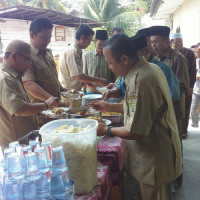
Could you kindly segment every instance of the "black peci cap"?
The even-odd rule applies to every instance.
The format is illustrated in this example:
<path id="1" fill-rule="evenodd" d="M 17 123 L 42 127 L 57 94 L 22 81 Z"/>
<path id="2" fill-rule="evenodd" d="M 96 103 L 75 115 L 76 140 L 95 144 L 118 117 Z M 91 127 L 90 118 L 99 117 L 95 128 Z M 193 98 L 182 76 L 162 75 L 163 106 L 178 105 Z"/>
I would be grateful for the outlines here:
<path id="1" fill-rule="evenodd" d="M 141 35 L 137 35 L 130 38 L 133 43 L 135 44 L 137 51 L 138 51 L 146 47 L 147 47 L 147 43 L 146 36 L 145 34 Z"/>
<path id="2" fill-rule="evenodd" d="M 153 36 L 157 35 L 169 37 L 170 32 L 170 28 L 166 26 L 152 26 L 150 29 L 150 35 Z"/>
<path id="3" fill-rule="evenodd" d="M 97 30 L 96 33 L 95 39 L 103 40 L 107 40 L 108 38 L 107 31 L 105 30 Z"/>
<path id="4" fill-rule="evenodd" d="M 150 27 L 148 28 L 146 28 L 138 30 L 138 33 L 137 31 L 136 36 L 139 35 L 143 35 L 147 36 L 145 37 L 150 36 Z"/>

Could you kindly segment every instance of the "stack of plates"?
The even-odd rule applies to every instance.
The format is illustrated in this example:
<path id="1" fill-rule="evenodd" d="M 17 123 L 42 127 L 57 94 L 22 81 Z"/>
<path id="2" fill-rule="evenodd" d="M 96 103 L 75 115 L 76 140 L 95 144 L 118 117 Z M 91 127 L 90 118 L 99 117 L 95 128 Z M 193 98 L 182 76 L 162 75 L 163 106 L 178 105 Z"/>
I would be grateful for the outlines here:
<path id="1" fill-rule="evenodd" d="M 102 95 L 100 94 L 92 94 L 88 95 L 84 95 L 82 98 L 82 105 L 84 105 L 93 101 L 100 100 L 102 100 Z"/>

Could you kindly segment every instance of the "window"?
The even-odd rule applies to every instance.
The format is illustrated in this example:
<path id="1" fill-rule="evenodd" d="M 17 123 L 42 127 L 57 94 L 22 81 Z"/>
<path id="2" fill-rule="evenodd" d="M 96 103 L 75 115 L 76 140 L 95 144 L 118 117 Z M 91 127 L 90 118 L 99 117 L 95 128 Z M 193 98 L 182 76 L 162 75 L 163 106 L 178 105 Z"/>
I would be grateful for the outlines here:
<path id="1" fill-rule="evenodd" d="M 65 28 L 65 26 L 55 26 L 55 41 L 66 41 Z"/>

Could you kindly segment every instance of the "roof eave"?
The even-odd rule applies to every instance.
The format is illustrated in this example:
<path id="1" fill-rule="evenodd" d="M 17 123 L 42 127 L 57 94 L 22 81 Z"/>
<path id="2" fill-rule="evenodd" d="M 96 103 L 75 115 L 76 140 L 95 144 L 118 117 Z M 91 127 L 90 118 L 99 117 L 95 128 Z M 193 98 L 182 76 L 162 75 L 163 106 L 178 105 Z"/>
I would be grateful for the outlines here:
<path id="1" fill-rule="evenodd" d="M 152 17 L 152 19 L 157 12 L 159 8 L 162 4 L 162 0 L 153 0 L 150 8 L 150 17 Z"/>

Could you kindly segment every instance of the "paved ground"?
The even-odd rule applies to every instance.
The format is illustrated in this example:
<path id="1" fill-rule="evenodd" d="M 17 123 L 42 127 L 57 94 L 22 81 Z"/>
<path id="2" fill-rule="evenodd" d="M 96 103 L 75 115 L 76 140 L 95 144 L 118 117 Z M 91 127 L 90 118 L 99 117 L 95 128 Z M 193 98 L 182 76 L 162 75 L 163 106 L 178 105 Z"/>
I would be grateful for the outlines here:
<path id="1" fill-rule="evenodd" d="M 183 184 L 181 188 L 177 190 L 174 200 L 200 200 L 200 127 L 198 128 L 194 128 L 190 126 L 189 125 L 188 135 L 187 139 L 183 140 L 183 151 L 184 163 Z"/>

